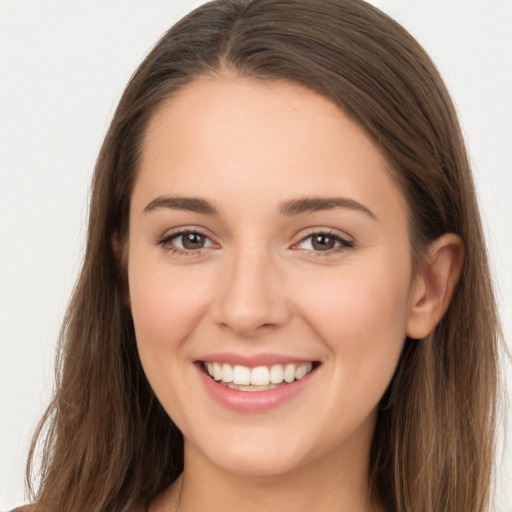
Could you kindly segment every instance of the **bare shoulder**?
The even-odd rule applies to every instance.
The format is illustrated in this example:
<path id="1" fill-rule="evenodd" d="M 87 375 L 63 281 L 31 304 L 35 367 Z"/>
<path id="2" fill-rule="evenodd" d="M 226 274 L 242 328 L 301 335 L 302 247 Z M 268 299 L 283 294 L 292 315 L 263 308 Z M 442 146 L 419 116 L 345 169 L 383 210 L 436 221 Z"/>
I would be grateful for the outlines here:
<path id="1" fill-rule="evenodd" d="M 9 512 L 29 512 L 34 509 L 34 505 L 26 505 L 14 509 L 11 511 Z"/>

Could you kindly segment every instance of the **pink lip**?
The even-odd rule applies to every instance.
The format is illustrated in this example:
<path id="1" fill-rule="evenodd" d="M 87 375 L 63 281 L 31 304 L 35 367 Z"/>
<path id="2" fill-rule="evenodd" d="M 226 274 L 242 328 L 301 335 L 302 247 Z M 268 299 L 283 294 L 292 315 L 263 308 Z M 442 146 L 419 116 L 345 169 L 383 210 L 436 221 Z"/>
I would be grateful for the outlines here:
<path id="1" fill-rule="evenodd" d="M 282 355 L 278 354 L 264 353 L 249 355 L 251 354 L 219 353 L 212 353 L 199 358 L 198 361 L 209 362 L 218 362 L 227 363 L 233 365 L 240 365 L 252 368 L 259 366 L 270 366 L 275 364 L 302 363 L 312 362 L 312 359 L 304 359 L 293 356 Z"/>
<path id="2" fill-rule="evenodd" d="M 217 382 L 205 373 L 201 363 L 195 364 L 202 383 L 211 397 L 218 403 L 224 407 L 237 412 L 264 412 L 278 407 L 296 396 L 307 387 L 316 374 L 316 369 L 301 379 L 288 384 L 282 385 L 276 388 L 263 391 L 250 392 L 231 389 Z M 223 358 L 216 359 L 216 361 L 227 361 Z M 290 362 L 289 358 L 286 362 Z"/>

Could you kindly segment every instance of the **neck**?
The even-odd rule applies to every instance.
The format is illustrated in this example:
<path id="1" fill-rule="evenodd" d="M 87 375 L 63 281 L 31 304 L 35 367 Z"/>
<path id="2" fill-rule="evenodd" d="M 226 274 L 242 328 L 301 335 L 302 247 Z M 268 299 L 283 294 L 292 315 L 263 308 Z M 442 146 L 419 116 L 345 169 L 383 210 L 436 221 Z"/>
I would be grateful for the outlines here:
<path id="1" fill-rule="evenodd" d="M 178 480 L 153 503 L 149 512 L 190 512 L 200 510 L 204 512 L 216 512 L 221 509 L 225 512 L 254 512 L 264 510 L 268 512 L 280 512 L 284 510 L 293 510 L 297 512 L 378 512 L 379 506 L 372 505 L 369 494 L 368 469 L 368 453 L 363 457 L 361 452 L 348 454 L 341 447 L 338 454 L 331 452 L 327 456 L 281 474 L 257 475 L 235 474 L 217 466 L 185 443 L 185 470 Z"/>

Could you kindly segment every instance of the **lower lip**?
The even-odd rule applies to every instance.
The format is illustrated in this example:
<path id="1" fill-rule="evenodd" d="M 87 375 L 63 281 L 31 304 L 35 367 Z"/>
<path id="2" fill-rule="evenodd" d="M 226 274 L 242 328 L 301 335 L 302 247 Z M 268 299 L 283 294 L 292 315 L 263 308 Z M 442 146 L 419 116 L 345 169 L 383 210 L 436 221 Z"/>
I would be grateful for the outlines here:
<path id="1" fill-rule="evenodd" d="M 262 391 L 243 391 L 232 389 L 222 384 L 220 384 L 205 373 L 202 368 L 202 362 L 196 365 L 201 380 L 210 396 L 218 403 L 224 407 L 239 412 L 261 412 L 270 410 L 276 408 L 290 400 L 299 394 L 309 384 L 317 369 L 315 369 L 300 380 L 271 389 Z"/>

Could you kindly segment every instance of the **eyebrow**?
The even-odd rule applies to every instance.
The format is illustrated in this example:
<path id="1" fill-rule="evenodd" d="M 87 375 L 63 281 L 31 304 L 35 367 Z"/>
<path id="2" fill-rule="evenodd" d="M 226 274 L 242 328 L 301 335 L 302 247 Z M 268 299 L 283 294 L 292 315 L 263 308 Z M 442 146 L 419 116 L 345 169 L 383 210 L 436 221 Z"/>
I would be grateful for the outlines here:
<path id="1" fill-rule="evenodd" d="M 358 211 L 368 216 L 374 220 L 377 220 L 375 215 L 372 211 L 362 204 L 350 198 L 338 197 L 313 197 L 294 199 L 285 202 L 280 206 L 279 211 L 281 215 L 292 216 L 340 208 Z M 148 212 L 162 208 L 166 208 L 191 212 L 208 215 L 219 215 L 219 209 L 211 202 L 205 199 L 192 197 L 172 196 L 159 196 L 153 200 L 144 208 L 143 212 Z"/>
<path id="2" fill-rule="evenodd" d="M 152 211 L 161 208 L 167 208 L 176 210 L 180 210 L 209 215 L 218 215 L 218 208 L 216 208 L 214 204 L 204 199 L 191 197 L 169 196 L 159 196 L 153 200 L 145 207 L 143 211 L 146 212 Z"/>
<path id="3" fill-rule="evenodd" d="M 340 208 L 358 211 L 365 214 L 374 220 L 377 220 L 375 214 L 368 208 L 362 204 L 350 198 L 338 197 L 314 197 L 312 198 L 303 198 L 286 201 L 280 208 L 280 213 L 284 215 L 291 216 L 320 211 L 329 210 Z"/>

